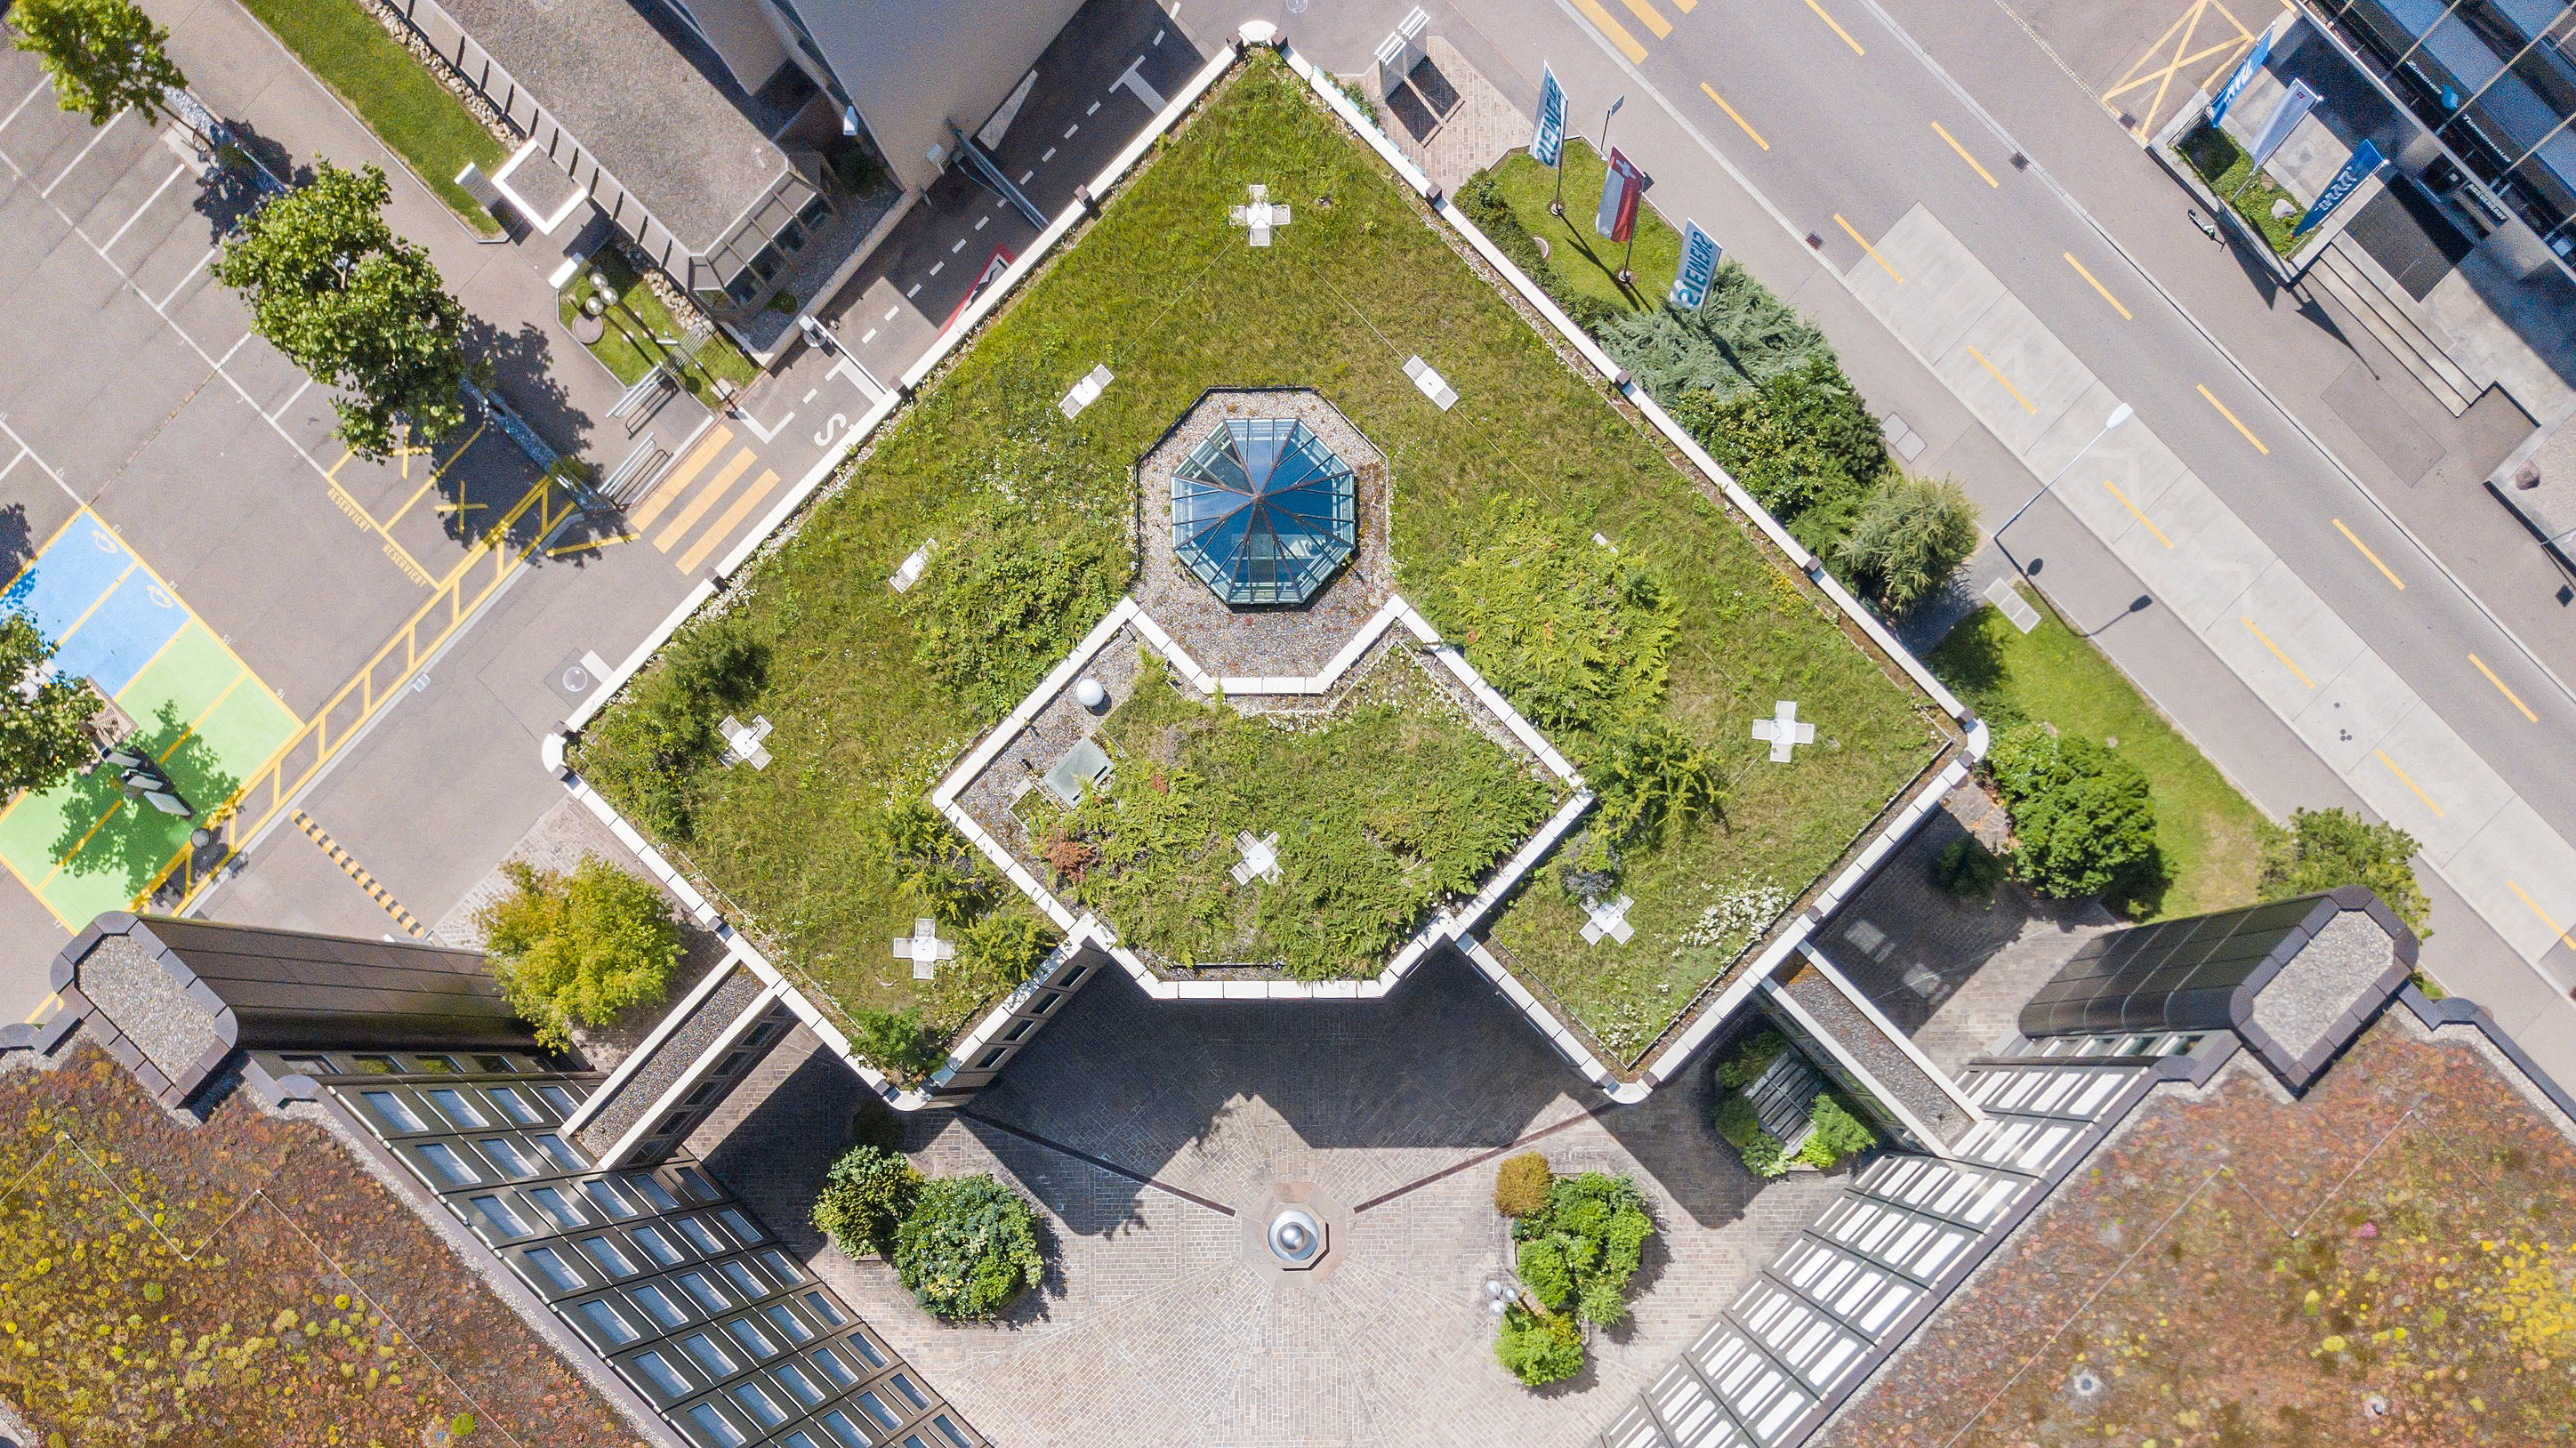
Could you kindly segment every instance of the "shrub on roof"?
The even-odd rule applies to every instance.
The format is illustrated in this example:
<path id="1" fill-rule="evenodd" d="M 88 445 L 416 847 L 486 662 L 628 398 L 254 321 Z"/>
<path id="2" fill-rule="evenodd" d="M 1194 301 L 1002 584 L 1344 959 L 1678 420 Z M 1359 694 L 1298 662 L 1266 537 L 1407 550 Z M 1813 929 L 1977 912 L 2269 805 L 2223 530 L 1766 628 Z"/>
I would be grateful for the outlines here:
<path id="1" fill-rule="evenodd" d="M 1034 1212 L 1025 1199 L 986 1174 L 925 1181 L 915 1204 L 898 1229 L 893 1255 L 898 1277 L 925 1310 L 947 1320 L 984 1320 L 996 1315 L 1024 1290 L 1039 1284 L 1044 1273 Z"/>
<path id="2" fill-rule="evenodd" d="M 683 950 L 681 935 L 666 898 L 655 884 L 592 854 L 569 873 L 544 871 L 517 860 L 503 862 L 513 890 L 477 912 L 492 967 L 513 1010 L 535 1027 L 539 1040 L 553 1050 L 567 1049 L 572 1025 L 605 1026 L 627 1008 L 661 1002 Z"/>
<path id="3" fill-rule="evenodd" d="M 822 1189 L 811 1209 L 812 1221 L 838 1248 L 852 1256 L 888 1256 L 895 1246 L 899 1228 L 915 1206 L 925 1181 L 922 1175 L 899 1151 L 863 1144 L 844 1153 L 828 1170 Z"/>

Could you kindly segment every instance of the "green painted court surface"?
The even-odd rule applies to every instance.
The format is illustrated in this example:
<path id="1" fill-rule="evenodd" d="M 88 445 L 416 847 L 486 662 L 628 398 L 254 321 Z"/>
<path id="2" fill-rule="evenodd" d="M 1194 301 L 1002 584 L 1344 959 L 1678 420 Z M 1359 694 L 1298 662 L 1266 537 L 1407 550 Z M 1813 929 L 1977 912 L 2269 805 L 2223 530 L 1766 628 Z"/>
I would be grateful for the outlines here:
<path id="1" fill-rule="evenodd" d="M 67 928 L 78 930 L 101 912 L 124 909 L 161 880 L 186 847 L 191 828 L 234 797 L 246 779 L 295 733 L 302 721 L 104 523 L 85 511 L 75 516 L 0 597 L 0 609 L 27 612 L 58 649 L 54 665 L 62 675 L 92 678 L 140 727 L 130 744 L 153 755 L 198 816 L 185 820 L 124 799 L 114 772 L 102 771 L 12 801 L 0 815 L 0 858 Z"/>

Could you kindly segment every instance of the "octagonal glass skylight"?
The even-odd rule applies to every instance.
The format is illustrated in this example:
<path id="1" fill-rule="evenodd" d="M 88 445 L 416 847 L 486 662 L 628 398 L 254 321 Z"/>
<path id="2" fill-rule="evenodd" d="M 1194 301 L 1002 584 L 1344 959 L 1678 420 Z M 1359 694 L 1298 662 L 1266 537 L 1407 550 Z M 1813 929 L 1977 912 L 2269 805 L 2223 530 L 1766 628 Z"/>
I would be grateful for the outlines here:
<path id="1" fill-rule="evenodd" d="M 1232 419 L 1200 443 L 1175 470 L 1171 488 L 1174 552 L 1229 605 L 1296 604 L 1309 600 L 1350 557 L 1356 544 L 1355 480 L 1351 468 L 1305 425 L 1292 419 Z"/>

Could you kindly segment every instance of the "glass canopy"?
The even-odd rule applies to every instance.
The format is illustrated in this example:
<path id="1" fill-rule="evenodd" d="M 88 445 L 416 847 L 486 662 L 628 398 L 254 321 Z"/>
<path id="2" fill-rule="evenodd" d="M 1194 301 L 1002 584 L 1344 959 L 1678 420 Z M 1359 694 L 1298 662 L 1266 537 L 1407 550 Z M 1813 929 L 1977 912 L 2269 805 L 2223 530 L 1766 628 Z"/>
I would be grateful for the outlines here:
<path id="1" fill-rule="evenodd" d="M 1207 436 L 1180 465 L 1171 484 L 1174 552 L 1220 597 L 1230 605 L 1297 604 L 1309 600 L 1350 557 L 1356 542 L 1355 482 L 1351 468 L 1305 425 L 1292 419 L 1237 419 Z"/>

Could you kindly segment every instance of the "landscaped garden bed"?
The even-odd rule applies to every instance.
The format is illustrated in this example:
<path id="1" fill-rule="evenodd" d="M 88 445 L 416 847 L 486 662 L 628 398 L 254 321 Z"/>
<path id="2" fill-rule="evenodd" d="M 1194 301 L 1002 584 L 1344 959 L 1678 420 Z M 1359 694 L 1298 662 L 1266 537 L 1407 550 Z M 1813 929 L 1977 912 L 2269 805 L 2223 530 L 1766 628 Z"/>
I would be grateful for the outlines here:
<path id="1" fill-rule="evenodd" d="M 2300 244 L 2292 232 L 2305 209 L 2266 173 L 2254 171 L 2249 153 L 2229 134 L 2216 125 L 2203 124 L 2175 144 L 2175 151 L 2210 190 L 2261 236 L 2277 257 L 2288 258 Z M 2275 203 L 2287 203 L 2291 209 L 2286 217 L 2273 215 Z"/>
<path id="2" fill-rule="evenodd" d="M 1168 524 L 1139 516 L 1137 465 L 1210 388 L 1315 388 L 1384 458 L 1393 584 L 1602 795 L 1593 824 L 1504 904 L 1492 932 L 1527 982 L 1624 1061 L 1634 1059 L 1868 831 L 1946 747 L 1946 720 L 1712 490 L 1687 476 L 1653 432 L 1605 398 L 1288 68 L 1256 50 L 1145 166 L 765 554 L 589 727 L 570 757 L 586 778 L 696 876 L 830 1012 L 922 1006 L 942 987 L 918 981 L 885 943 L 924 909 L 919 801 L 958 757 L 1065 657 L 1136 579 L 1140 548 L 1169 548 Z M 722 765 L 709 728 L 721 713 L 771 720 L 766 770 Z M 1226 213 L 1257 183 L 1295 218 L 1258 249 Z M 1817 734 L 1780 765 L 1749 729 L 1785 699 Z M 691 666 L 717 635 L 745 640 L 766 666 L 738 676 Z M 1630 935 L 1587 944 L 1584 900 L 1624 896 Z M 1439 369 L 1460 399 L 1436 408 L 1404 370 L 1415 355 Z M 1057 404 L 1096 365 L 1115 378 L 1074 421 Z M 917 581 L 900 593 L 887 580 L 927 546 Z M 1208 729 L 1192 747 L 1229 748 L 1230 725 Z M 976 867 L 953 849 L 937 879 Z M 986 897 L 1025 910 L 1008 885 Z"/>
<path id="3" fill-rule="evenodd" d="M 236 1094 L 194 1130 L 178 1124 L 100 1051 L 83 1045 L 57 1068 L 0 1072 L 0 1274 L 0 1395 L 29 1416 L 46 1444 L 275 1444 L 276 1448 L 502 1442 L 582 1448 L 634 1442 L 637 1434 L 428 1226 L 318 1125 L 266 1116 Z"/>
<path id="4" fill-rule="evenodd" d="M 633 386 L 657 365 L 667 366 L 685 389 L 711 409 L 724 406 L 729 392 L 740 392 L 758 376 L 758 369 L 725 334 L 704 324 L 694 338 L 623 255 L 613 245 L 595 252 L 558 298 L 561 321 L 572 328 L 590 296 L 602 297 L 602 336 L 586 349 L 622 383 Z"/>

